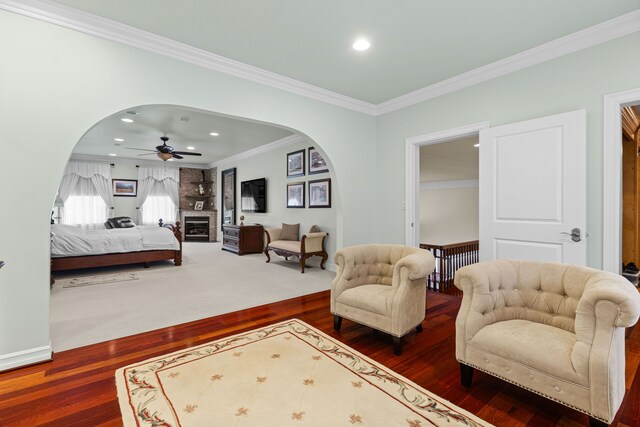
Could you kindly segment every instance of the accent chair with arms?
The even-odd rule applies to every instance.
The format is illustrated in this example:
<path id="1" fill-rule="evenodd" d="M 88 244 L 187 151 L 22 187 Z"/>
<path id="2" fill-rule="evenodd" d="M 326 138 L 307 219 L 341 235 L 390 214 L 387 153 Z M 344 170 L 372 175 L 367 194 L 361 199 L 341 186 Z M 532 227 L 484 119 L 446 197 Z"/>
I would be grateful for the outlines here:
<path id="1" fill-rule="evenodd" d="M 387 333 L 393 336 L 395 354 L 399 355 L 402 351 L 403 337 L 413 329 L 421 332 L 426 308 L 426 277 L 435 269 L 435 261 L 431 252 L 414 247 L 388 244 L 371 244 L 347 247 L 340 250 L 334 255 L 337 266 L 337 273 L 331 287 L 331 311 L 334 316 L 334 329 L 340 331 L 343 317 Z"/>
<path id="2" fill-rule="evenodd" d="M 589 415 L 592 427 L 606 425 L 614 419 L 625 394 L 625 328 L 635 324 L 640 314 L 640 296 L 637 289 L 622 276 L 585 267 L 562 264 L 529 261 L 497 260 L 478 263 L 459 269 L 455 276 L 455 286 L 463 291 L 462 304 L 456 320 L 456 357 L 460 364 L 462 385 L 470 388 L 474 368 L 481 370 Z"/>

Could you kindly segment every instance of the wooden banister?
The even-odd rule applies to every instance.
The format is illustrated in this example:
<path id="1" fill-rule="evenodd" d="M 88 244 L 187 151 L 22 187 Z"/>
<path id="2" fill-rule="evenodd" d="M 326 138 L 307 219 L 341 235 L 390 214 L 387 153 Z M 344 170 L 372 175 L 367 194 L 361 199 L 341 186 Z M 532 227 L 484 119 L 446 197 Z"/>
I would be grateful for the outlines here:
<path id="1" fill-rule="evenodd" d="M 425 243 L 420 244 L 420 248 L 430 250 L 436 259 L 436 267 L 434 271 L 427 279 L 427 285 L 428 289 L 453 295 L 459 295 L 463 294 L 454 285 L 454 280 L 455 272 L 461 267 L 478 262 L 478 254 L 479 240 L 441 245 L 437 245 Z"/>

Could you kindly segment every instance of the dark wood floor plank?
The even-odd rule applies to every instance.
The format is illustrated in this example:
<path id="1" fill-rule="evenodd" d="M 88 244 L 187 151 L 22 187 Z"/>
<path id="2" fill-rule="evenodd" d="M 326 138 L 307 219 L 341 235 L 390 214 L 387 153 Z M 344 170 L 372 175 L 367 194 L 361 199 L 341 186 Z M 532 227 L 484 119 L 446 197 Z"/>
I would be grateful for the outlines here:
<path id="1" fill-rule="evenodd" d="M 317 328 L 447 400 L 499 426 L 587 426 L 587 416 L 481 372 L 476 372 L 471 390 L 460 386 L 458 363 L 455 359 L 455 321 L 461 298 L 428 292 L 427 315 L 422 333 L 412 333 L 407 339 L 401 356 L 394 356 L 391 337 L 345 319 L 341 332 L 335 332 L 329 309 L 329 291 L 314 294 L 119 339 L 58 353 L 53 361 L 7 372 L 0 373 L 0 426 L 121 426 L 114 376 L 115 370 L 123 366 L 291 318 L 297 318 Z M 612 427 L 640 426 L 640 332 L 634 329 L 627 341 L 627 395 Z"/>

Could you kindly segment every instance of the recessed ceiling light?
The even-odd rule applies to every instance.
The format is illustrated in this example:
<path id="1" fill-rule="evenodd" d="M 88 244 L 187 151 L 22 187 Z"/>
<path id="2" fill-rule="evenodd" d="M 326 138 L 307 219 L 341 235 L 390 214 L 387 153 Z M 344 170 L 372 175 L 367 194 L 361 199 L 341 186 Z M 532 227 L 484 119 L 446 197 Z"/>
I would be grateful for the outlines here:
<path id="1" fill-rule="evenodd" d="M 195 150 L 195 147 L 191 146 L 190 146 L 185 147 L 189 150 Z"/>
<path id="2" fill-rule="evenodd" d="M 114 138 L 115 141 L 120 142 L 124 142 L 124 139 L 120 138 Z"/>
<path id="3" fill-rule="evenodd" d="M 219 133 L 217 132 L 210 132 L 210 134 L 208 135 L 215 136 L 219 136 Z"/>
<path id="4" fill-rule="evenodd" d="M 132 119 L 126 118 L 121 118 L 121 121 L 128 123 L 132 123 L 133 121 Z"/>
<path id="5" fill-rule="evenodd" d="M 109 153 L 109 156 L 114 156 L 114 157 L 118 155 L 114 153 Z"/>
<path id="6" fill-rule="evenodd" d="M 479 143 L 475 144 L 474 143 L 474 147 L 478 148 L 480 145 Z"/>
<path id="7" fill-rule="evenodd" d="M 352 45 L 353 49 L 357 50 L 358 51 L 364 51 L 370 48 L 370 42 L 365 39 L 359 39 Z"/>

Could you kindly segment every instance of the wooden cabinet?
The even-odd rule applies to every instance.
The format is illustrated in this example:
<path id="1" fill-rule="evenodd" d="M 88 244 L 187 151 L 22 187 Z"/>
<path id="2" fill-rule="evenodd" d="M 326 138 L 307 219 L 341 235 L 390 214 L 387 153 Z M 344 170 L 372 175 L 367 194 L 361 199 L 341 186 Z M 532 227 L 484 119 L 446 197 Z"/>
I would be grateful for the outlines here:
<path id="1" fill-rule="evenodd" d="M 262 225 L 246 225 L 242 226 L 234 225 L 223 225 L 223 240 L 222 249 L 242 255 L 250 253 L 261 253 L 263 250 L 263 237 L 264 231 Z"/>

